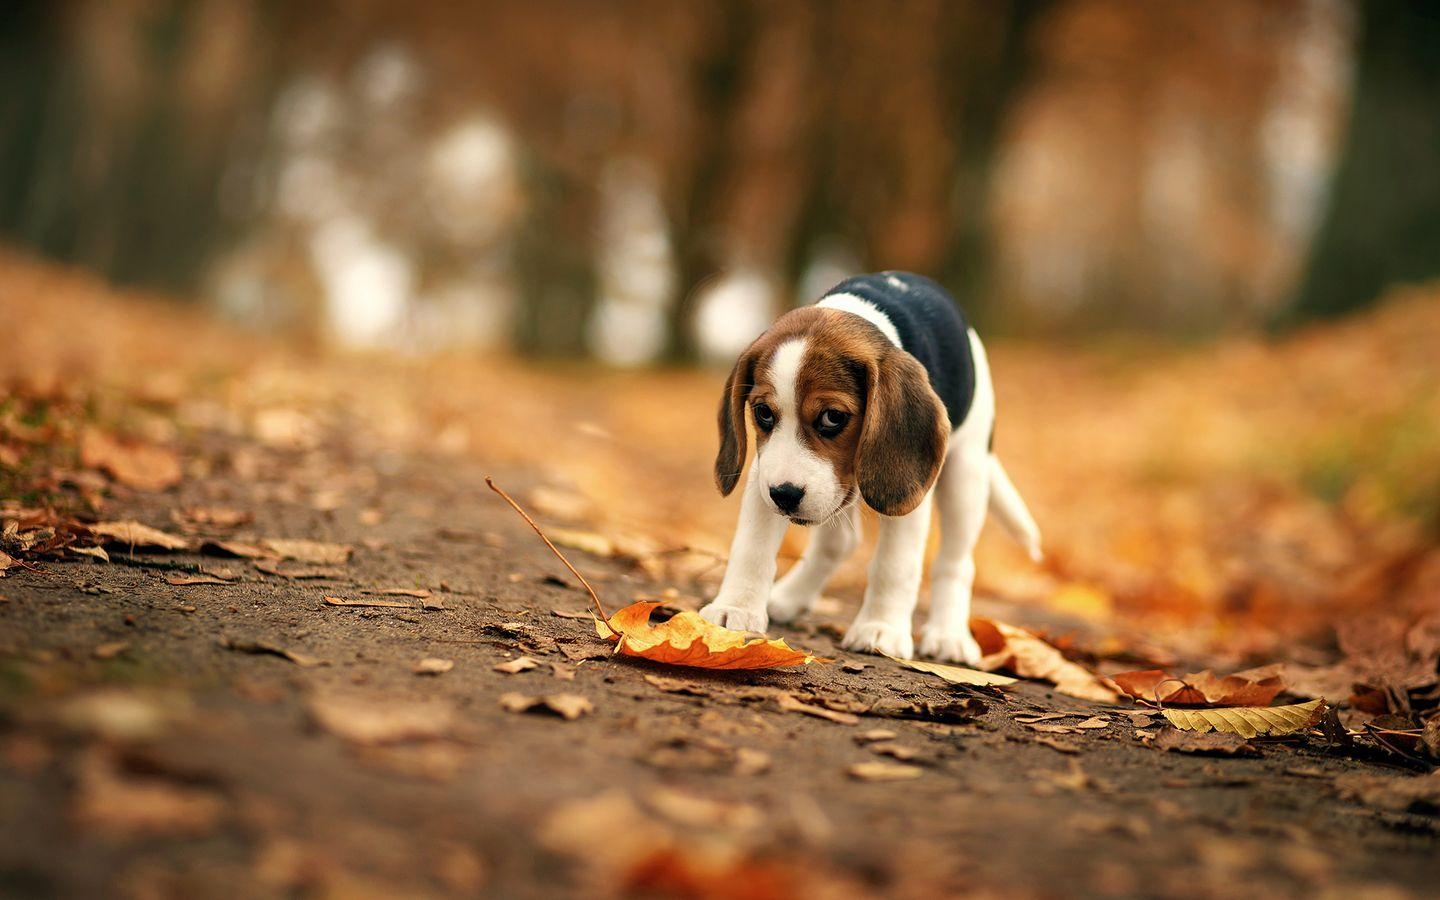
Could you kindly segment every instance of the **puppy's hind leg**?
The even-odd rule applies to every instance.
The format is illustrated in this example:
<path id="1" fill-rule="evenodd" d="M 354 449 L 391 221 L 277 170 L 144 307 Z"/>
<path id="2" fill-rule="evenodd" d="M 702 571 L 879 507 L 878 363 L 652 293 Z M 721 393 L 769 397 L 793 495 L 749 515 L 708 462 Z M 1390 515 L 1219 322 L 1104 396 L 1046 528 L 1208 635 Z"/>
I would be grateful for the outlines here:
<path id="1" fill-rule="evenodd" d="M 941 539 L 931 575 L 932 590 L 930 616 L 921 634 L 920 651 L 922 655 L 948 661 L 976 665 L 982 655 L 968 625 L 976 569 L 973 554 L 987 511 L 990 486 L 989 453 L 984 447 L 961 447 L 954 450 L 943 469 L 935 490 L 940 509 Z"/>
<path id="2" fill-rule="evenodd" d="M 771 621 L 789 622 L 811 609 L 837 568 L 853 551 L 859 540 L 859 511 L 852 503 L 823 524 L 814 527 L 812 536 L 800 560 L 782 577 L 775 583 L 770 595 L 769 614 Z"/>

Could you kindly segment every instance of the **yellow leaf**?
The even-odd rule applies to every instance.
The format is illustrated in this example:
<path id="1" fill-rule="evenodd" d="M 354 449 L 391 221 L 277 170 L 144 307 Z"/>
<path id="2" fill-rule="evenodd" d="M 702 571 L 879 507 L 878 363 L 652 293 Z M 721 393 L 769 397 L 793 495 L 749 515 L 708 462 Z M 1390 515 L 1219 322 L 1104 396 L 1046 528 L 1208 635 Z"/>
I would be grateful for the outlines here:
<path id="1" fill-rule="evenodd" d="M 1170 723 L 1181 730 L 1203 732 L 1213 731 L 1236 734 L 1248 739 L 1260 735 L 1286 735 L 1305 728 L 1317 721 L 1323 709 L 1324 699 L 1316 699 L 1305 703 L 1275 707 L 1241 707 L 1185 709 L 1164 709 L 1162 714 Z"/>
<path id="2" fill-rule="evenodd" d="M 890 657 L 894 661 L 908 668 L 938 676 L 953 684 L 981 686 L 1002 686 L 1016 683 L 1018 679 L 1007 676 L 961 667 L 919 660 L 909 660 Z"/>
<path id="3" fill-rule="evenodd" d="M 604 639 L 618 641 L 617 652 L 670 664 L 717 669 L 755 669 L 803 665 L 818 660 L 812 654 L 792 648 L 784 641 L 753 637 L 710 623 L 693 612 L 682 612 L 657 626 L 649 623 L 650 614 L 661 602 L 642 601 L 623 608 L 612 615 L 607 623 L 595 620 L 597 634 Z"/>

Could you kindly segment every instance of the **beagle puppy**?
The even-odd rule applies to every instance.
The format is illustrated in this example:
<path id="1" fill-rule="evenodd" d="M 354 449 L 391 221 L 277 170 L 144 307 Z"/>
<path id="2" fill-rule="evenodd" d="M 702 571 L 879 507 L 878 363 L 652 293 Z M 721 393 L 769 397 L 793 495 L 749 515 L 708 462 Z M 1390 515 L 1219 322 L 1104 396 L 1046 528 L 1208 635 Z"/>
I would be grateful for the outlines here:
<path id="1" fill-rule="evenodd" d="M 756 453 L 743 492 L 739 521 L 724 578 L 715 599 L 700 611 L 705 620 L 736 630 L 765 633 L 770 621 L 787 622 L 811 608 L 834 571 L 859 541 L 858 501 L 880 513 L 880 530 L 862 606 L 843 639 L 844 648 L 909 658 L 916 652 L 911 630 L 934 505 L 939 507 L 941 540 L 932 571 L 931 610 L 918 647 L 921 655 L 974 665 L 982 655 L 968 624 L 975 567 L 972 555 L 988 508 L 1037 561 L 1040 557 L 1039 529 L 992 450 L 996 402 L 984 348 L 952 298 L 932 280 L 903 271 L 848 278 L 813 305 L 786 313 L 740 355 L 725 385 L 718 415 L 720 442 L 714 473 L 721 494 L 729 495 L 740 480 L 747 454 L 747 411 L 755 429 Z M 801 559 L 774 585 L 777 552 L 790 522 L 816 529 Z"/>

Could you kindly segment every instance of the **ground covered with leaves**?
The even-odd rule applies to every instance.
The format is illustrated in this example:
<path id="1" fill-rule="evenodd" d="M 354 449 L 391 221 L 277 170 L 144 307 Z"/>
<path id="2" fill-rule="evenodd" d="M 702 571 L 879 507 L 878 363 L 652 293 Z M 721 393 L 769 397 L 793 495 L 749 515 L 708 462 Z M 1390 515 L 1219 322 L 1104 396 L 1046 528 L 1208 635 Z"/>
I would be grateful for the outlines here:
<path id="1" fill-rule="evenodd" d="M 837 648 L 860 593 L 863 556 L 812 616 L 773 635 L 828 661 L 768 670 L 703 670 L 615 652 L 578 581 L 484 482 L 490 474 L 525 506 L 614 611 L 640 599 L 658 603 L 654 622 L 698 607 L 719 577 L 734 509 L 707 484 L 716 375 L 700 372 L 625 374 L 493 362 L 336 357 L 232 331 L 183 308 L 116 293 L 81 277 L 5 257 L 0 302 L 7 340 L 0 378 L 0 889 L 8 895 L 661 896 L 1167 896 L 1429 894 L 1440 831 L 1439 619 L 1440 298 L 1417 290 L 1366 318 L 1268 343 L 1240 338 L 1204 348 L 995 346 L 1001 407 L 999 447 L 1044 529 L 1051 562 L 1036 570 L 1000 540 L 984 543 L 976 627 L 990 669 L 1021 680 L 929 672 Z"/>

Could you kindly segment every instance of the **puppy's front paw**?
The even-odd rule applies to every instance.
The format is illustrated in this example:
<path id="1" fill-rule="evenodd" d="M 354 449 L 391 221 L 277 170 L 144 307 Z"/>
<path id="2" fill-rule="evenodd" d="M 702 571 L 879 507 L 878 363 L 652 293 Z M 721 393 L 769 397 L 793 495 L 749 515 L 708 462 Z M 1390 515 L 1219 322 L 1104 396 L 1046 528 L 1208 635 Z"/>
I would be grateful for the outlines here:
<path id="1" fill-rule="evenodd" d="M 768 617 L 763 609 L 758 612 L 733 606 L 723 605 L 719 601 L 711 603 L 700 610 L 701 617 L 710 622 L 735 631 L 765 633 L 768 627 Z"/>
<path id="2" fill-rule="evenodd" d="M 920 655 L 942 661 L 960 663 L 973 667 L 979 664 L 983 653 L 967 627 L 962 626 L 958 629 L 944 629 L 927 626 L 921 633 Z"/>
<path id="3" fill-rule="evenodd" d="M 842 641 L 842 646 L 847 649 L 891 656 L 903 659 L 908 659 L 914 656 L 914 646 L 913 639 L 907 628 L 902 628 L 887 622 L 876 620 L 854 621 Z"/>

